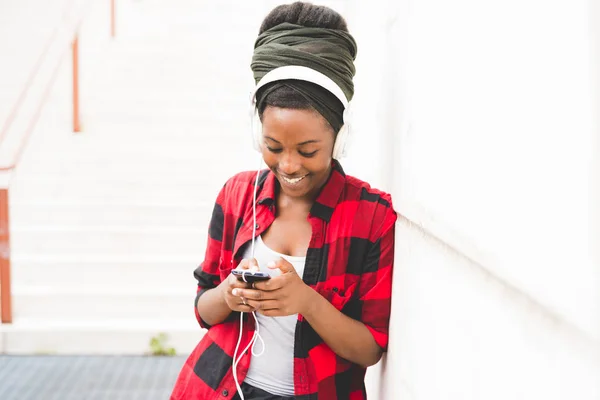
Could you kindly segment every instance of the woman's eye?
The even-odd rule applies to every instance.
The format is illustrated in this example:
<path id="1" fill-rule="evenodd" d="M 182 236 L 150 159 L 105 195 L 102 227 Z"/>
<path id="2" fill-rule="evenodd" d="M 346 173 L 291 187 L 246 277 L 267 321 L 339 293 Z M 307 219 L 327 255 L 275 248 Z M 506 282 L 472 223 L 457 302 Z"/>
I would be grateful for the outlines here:
<path id="1" fill-rule="evenodd" d="M 268 146 L 266 146 L 269 151 L 273 153 L 281 153 L 282 151 L 282 149 L 278 149 L 272 148 Z"/>
<path id="2" fill-rule="evenodd" d="M 299 152 L 300 155 L 307 158 L 313 157 L 317 152 L 319 150 L 314 151 L 309 153 L 302 152 Z"/>

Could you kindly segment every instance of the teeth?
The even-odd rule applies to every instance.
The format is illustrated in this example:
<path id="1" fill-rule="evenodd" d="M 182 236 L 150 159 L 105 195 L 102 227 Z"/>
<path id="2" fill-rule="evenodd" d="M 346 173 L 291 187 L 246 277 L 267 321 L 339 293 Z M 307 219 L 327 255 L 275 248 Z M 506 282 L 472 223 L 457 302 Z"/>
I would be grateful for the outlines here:
<path id="1" fill-rule="evenodd" d="M 285 181 L 290 184 L 295 184 L 302 180 L 306 176 L 304 176 L 297 178 L 293 179 L 289 179 L 284 177 L 282 177 L 284 181 Z"/>

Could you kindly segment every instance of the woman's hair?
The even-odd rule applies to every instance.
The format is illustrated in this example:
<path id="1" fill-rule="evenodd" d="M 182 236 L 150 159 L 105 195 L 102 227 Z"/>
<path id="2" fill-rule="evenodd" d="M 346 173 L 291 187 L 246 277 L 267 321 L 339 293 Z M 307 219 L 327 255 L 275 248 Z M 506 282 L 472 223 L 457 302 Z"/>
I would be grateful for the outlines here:
<path id="1" fill-rule="evenodd" d="M 304 2 L 293 2 L 295 3 L 277 6 L 265 17 L 259 30 L 259 34 L 280 24 L 285 22 L 307 27 L 312 27 L 341 30 L 348 32 L 347 24 L 343 17 L 335 11 L 325 6 L 319 6 Z"/>
<path id="2" fill-rule="evenodd" d="M 298 1 L 291 4 L 286 4 L 275 7 L 265 18 L 262 23 L 259 30 L 259 35 L 268 30 L 282 23 L 290 23 L 306 27 L 332 29 L 340 30 L 348 32 L 347 24 L 344 18 L 337 12 L 327 7 L 314 5 L 306 2 L 302 2 Z M 281 86 L 267 95 L 258 111 L 261 119 L 264 111 L 267 105 L 284 108 L 301 109 L 311 109 L 312 107 L 308 100 L 293 89 L 287 86 Z M 315 84 L 308 84 L 314 87 L 310 89 L 321 93 L 325 96 L 330 97 L 334 103 L 338 99 L 325 89 Z M 304 50 L 310 53 L 311 49 L 310 44 L 305 46 Z M 263 90 L 277 83 L 271 83 L 260 90 Z M 281 80 L 279 83 L 286 82 Z M 343 107 L 340 101 L 340 107 Z"/>

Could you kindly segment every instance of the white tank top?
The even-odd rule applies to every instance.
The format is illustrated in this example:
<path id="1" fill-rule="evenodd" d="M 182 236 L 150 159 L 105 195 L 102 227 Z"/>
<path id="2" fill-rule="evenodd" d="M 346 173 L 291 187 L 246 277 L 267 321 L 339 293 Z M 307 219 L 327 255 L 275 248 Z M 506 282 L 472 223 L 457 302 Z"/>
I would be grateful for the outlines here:
<path id="1" fill-rule="evenodd" d="M 260 325 L 260 334 L 264 341 L 265 345 L 264 353 L 258 357 L 252 356 L 250 366 L 244 382 L 278 396 L 294 396 L 294 390 L 294 344 L 295 330 L 298 314 L 282 317 L 267 317 L 257 312 L 256 316 Z M 258 262 L 261 271 L 267 272 L 272 276 L 280 275 L 280 270 L 270 270 L 266 265 L 271 261 L 277 261 L 281 256 L 293 265 L 300 277 L 302 277 L 305 264 L 305 257 L 297 257 L 280 254 L 267 247 L 259 235 L 255 243 L 255 257 Z M 251 258 L 251 246 L 243 254 L 243 258 Z M 261 343 L 258 341 L 255 348 L 257 352 L 261 351 Z"/>

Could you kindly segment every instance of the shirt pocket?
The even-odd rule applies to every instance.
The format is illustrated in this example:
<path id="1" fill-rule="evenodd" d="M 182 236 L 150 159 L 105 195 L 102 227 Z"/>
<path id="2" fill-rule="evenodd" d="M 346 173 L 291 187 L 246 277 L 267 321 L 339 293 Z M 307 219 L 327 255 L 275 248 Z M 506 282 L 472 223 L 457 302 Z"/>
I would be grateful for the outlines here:
<path id="1" fill-rule="evenodd" d="M 233 268 L 232 266 L 233 264 L 231 260 L 227 260 L 222 257 L 224 256 L 221 256 L 219 263 L 219 272 L 221 281 L 223 281 L 227 279 L 231 272 Z"/>
<path id="2" fill-rule="evenodd" d="M 355 300 L 354 295 L 357 284 L 355 283 L 347 287 L 340 287 L 336 285 L 328 285 L 322 288 L 319 292 L 322 296 L 326 298 L 337 310 L 342 311 Z"/>

